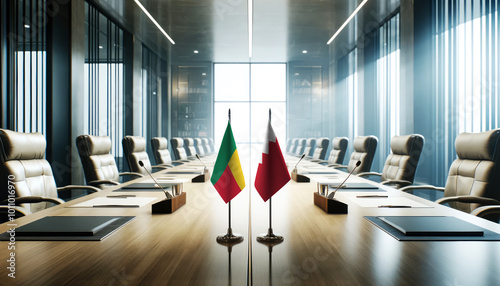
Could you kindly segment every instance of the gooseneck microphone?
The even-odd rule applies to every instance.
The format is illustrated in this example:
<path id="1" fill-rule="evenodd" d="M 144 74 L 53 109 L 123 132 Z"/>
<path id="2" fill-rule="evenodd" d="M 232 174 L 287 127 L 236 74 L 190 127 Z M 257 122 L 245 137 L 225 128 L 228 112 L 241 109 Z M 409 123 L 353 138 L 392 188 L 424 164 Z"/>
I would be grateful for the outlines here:
<path id="1" fill-rule="evenodd" d="M 355 167 L 353 169 L 348 175 L 344 181 L 332 192 L 328 195 L 328 198 L 331 199 L 333 198 L 337 190 L 341 188 L 347 180 L 356 169 L 358 167 L 361 165 L 361 161 L 358 160 L 356 163 Z"/>
<path id="2" fill-rule="evenodd" d="M 198 154 L 195 154 L 196 158 L 201 162 L 204 167 L 204 170 L 208 170 L 206 166 L 203 162 Z"/>
<path id="3" fill-rule="evenodd" d="M 141 167 L 143 167 L 152 179 L 159 187 L 159 188 L 164 192 L 167 199 L 173 198 L 173 197 L 170 193 L 163 189 L 163 188 L 155 179 L 147 169 L 141 159 L 139 162 L 138 162 Z"/>
<path id="4" fill-rule="evenodd" d="M 303 153 L 299 160 L 296 164 L 293 170 L 295 172 L 297 172 L 297 166 L 305 156 L 305 152 L 304 155 Z"/>

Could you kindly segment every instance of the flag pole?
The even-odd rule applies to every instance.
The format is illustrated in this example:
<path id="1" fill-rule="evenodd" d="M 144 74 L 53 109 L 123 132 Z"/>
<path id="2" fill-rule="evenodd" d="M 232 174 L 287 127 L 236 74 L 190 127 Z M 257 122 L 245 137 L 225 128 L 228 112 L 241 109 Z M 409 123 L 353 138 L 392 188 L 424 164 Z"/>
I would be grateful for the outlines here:
<path id="1" fill-rule="evenodd" d="M 264 235 L 264 234 L 257 236 L 257 241 L 264 244 L 273 245 L 278 244 L 284 241 L 284 240 L 283 236 L 274 234 L 273 232 L 272 225 L 272 197 L 270 197 L 269 200 L 269 224 L 268 233 Z M 271 110 L 269 107 L 269 123 L 271 123 Z"/>
<path id="2" fill-rule="evenodd" d="M 223 244 L 227 246 L 232 247 L 232 245 L 242 242 L 244 240 L 243 236 L 239 235 L 240 234 L 235 234 L 232 232 L 231 221 L 231 201 L 229 201 L 228 204 L 228 229 L 226 234 L 217 236 L 217 237 L 216 241 L 221 244 Z M 231 111 L 229 108 L 228 113 L 228 118 L 230 124 L 231 122 Z"/>

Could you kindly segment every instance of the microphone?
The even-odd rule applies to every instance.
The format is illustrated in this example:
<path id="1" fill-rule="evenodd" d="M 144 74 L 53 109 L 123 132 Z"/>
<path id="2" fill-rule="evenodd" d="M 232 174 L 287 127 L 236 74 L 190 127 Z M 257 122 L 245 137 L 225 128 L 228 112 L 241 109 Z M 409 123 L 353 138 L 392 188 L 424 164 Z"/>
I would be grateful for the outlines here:
<path id="1" fill-rule="evenodd" d="M 298 162 L 296 164 L 293 170 L 295 172 L 297 172 L 297 166 L 300 162 L 305 156 L 305 152 L 300 158 Z"/>
<path id="2" fill-rule="evenodd" d="M 198 154 L 195 154 L 196 158 L 201 162 L 204 167 L 204 170 L 208 170 L 206 166 L 203 162 Z"/>
<path id="3" fill-rule="evenodd" d="M 334 196 L 336 192 L 339 188 L 343 187 L 344 184 L 351 175 L 355 170 L 355 169 L 361 165 L 361 161 L 358 160 L 356 163 L 355 167 L 353 169 L 348 175 L 344 181 L 331 193 L 328 196 L 329 199 L 333 199 Z"/>
<path id="4" fill-rule="evenodd" d="M 152 179 L 159 187 L 165 194 L 166 198 L 169 199 L 173 198 L 173 196 L 169 193 L 163 189 L 163 188 L 155 179 L 147 169 L 141 159 L 139 162 L 138 162 L 141 167 L 143 167 Z"/>

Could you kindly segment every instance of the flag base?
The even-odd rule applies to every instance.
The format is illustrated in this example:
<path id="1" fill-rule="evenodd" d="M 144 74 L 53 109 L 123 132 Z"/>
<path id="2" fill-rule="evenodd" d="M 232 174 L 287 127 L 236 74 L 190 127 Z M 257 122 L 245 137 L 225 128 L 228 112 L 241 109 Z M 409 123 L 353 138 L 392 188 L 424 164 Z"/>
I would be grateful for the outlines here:
<path id="1" fill-rule="evenodd" d="M 242 236 L 238 234 L 233 234 L 233 233 L 231 228 L 228 228 L 228 232 L 224 235 L 221 235 L 217 236 L 216 241 L 220 244 L 228 245 L 232 244 L 236 244 L 241 242 L 244 240 L 243 236 Z"/>
<path id="2" fill-rule="evenodd" d="M 272 228 L 269 228 L 267 234 L 263 234 L 256 237 L 258 238 L 256 238 L 258 242 L 270 245 L 273 245 L 278 244 L 284 241 L 284 240 L 283 236 L 278 235 L 274 234 Z"/>

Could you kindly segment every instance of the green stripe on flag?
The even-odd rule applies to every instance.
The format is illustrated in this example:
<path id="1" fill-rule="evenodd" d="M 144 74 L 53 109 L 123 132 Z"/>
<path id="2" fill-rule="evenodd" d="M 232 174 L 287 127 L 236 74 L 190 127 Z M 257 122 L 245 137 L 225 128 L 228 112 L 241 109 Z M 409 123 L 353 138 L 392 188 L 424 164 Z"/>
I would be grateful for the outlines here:
<path id="1" fill-rule="evenodd" d="M 224 172 L 232 156 L 236 149 L 236 146 L 231 127 L 229 121 L 224 134 L 214 167 L 211 178 L 211 182 L 215 185 Z"/>

